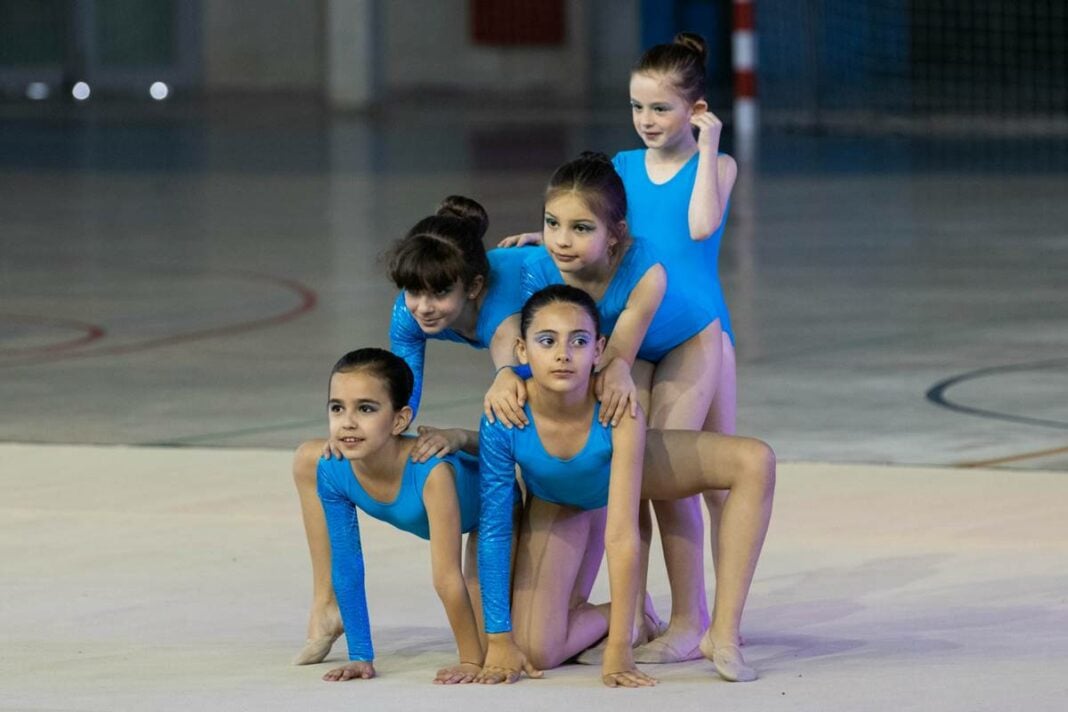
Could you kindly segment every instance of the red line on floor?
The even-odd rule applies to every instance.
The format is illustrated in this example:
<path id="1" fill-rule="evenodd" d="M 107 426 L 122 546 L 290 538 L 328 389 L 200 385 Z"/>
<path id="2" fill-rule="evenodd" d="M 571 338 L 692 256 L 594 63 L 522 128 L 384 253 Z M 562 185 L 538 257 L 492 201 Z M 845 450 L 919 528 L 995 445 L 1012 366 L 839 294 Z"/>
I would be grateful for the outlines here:
<path id="1" fill-rule="evenodd" d="M 24 356 L 36 354 L 45 354 L 63 352 L 93 342 L 103 337 L 106 333 L 104 329 L 97 325 L 73 320 L 42 317 L 32 315 L 0 314 L 0 321 L 9 321 L 69 329 L 83 332 L 81 336 L 67 340 L 31 347 L 0 349 L 0 358 L 11 356 Z"/>
<path id="2" fill-rule="evenodd" d="M 92 350 L 58 354 L 47 354 L 33 361 L 34 364 L 54 361 L 128 354 L 161 347 L 219 337 L 227 337 L 285 323 L 293 320 L 313 310 L 319 301 L 317 293 L 296 280 L 286 278 L 246 271 L 232 271 L 231 273 L 257 280 L 275 283 L 296 292 L 301 300 L 297 306 L 280 314 L 230 325 L 161 337 L 144 341 Z M 24 362 L 8 362 L 0 366 L 29 365 Z"/>

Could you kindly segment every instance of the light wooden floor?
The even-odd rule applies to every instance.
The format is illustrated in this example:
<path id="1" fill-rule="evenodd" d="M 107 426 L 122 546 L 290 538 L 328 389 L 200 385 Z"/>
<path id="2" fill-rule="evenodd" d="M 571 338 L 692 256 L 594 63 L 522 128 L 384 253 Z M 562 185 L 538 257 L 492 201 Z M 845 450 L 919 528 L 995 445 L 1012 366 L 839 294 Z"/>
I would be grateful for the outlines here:
<path id="1" fill-rule="evenodd" d="M 379 678 L 368 682 L 325 683 L 318 676 L 344 656 L 343 640 L 323 665 L 299 668 L 286 664 L 302 642 L 310 578 L 287 452 L 262 450 L 0 445 L 0 558 L 5 563 L 0 592 L 0 710 L 278 710 L 309 709 L 444 710 L 647 709 L 812 710 L 1061 710 L 1068 687 L 1068 525 L 1063 517 L 1068 477 L 1059 473 L 782 463 L 774 519 L 744 618 L 745 653 L 763 677 L 752 684 L 727 684 L 716 678 L 705 661 L 648 669 L 662 680 L 656 689 L 631 691 L 603 689 L 593 668 L 571 666 L 509 688 L 442 689 L 429 683 L 435 669 L 451 660 L 451 635 L 432 588 L 425 542 L 364 518 L 363 533 Z M 654 564 L 650 589 L 665 610 L 668 590 L 661 565 Z M 594 596 L 607 593 L 602 579 Z"/>

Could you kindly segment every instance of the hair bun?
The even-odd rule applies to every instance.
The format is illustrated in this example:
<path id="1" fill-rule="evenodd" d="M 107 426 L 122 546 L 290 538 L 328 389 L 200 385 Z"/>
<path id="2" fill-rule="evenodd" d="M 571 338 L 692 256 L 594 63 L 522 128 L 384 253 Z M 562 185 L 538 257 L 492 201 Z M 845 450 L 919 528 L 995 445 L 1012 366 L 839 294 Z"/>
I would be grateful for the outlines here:
<path id="1" fill-rule="evenodd" d="M 473 199 L 458 195 L 450 195 L 443 200 L 436 211 L 436 216 L 457 218 L 471 224 L 479 239 L 482 239 L 488 228 L 489 222 L 488 214 L 482 205 Z"/>
<path id="2" fill-rule="evenodd" d="M 682 46 L 698 54 L 702 63 L 706 62 L 707 54 L 707 45 L 704 39 L 701 35 L 690 32 L 679 32 L 673 39 L 673 44 Z"/>
<path id="3" fill-rule="evenodd" d="M 605 153 L 596 151 L 584 151 L 579 154 L 578 160 L 601 162 L 611 164 L 611 160 Z"/>

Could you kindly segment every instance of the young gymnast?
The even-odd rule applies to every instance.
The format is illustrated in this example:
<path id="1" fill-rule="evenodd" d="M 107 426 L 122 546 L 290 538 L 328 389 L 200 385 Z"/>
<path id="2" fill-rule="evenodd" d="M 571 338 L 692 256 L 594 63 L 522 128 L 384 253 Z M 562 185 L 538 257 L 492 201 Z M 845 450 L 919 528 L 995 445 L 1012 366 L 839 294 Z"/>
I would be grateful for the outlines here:
<path id="1" fill-rule="evenodd" d="M 332 681 L 368 679 L 376 675 L 364 583 L 364 567 L 357 510 L 429 541 L 434 585 L 443 604 L 458 647 L 459 663 L 439 670 L 434 682 L 447 684 L 471 682 L 482 667 L 483 647 L 479 632 L 477 569 L 474 559 L 480 497 L 477 459 L 478 445 L 476 433 L 462 430 L 441 431 L 459 452 L 418 462 L 411 457 L 417 438 L 404 435 L 413 416 L 409 403 L 414 379 L 411 371 L 402 359 L 383 349 L 366 348 L 346 353 L 331 370 L 328 406 L 330 438 L 344 459 L 324 458 L 318 461 L 318 486 L 333 555 L 333 584 L 347 636 L 350 662 L 327 672 L 322 679 Z M 462 533 L 469 533 L 466 571 L 461 565 Z M 304 444 L 313 451 L 322 449 L 322 441 Z"/>
<path id="2" fill-rule="evenodd" d="M 631 73 L 629 90 L 633 125 L 646 148 L 617 153 L 612 161 L 625 186 L 628 204 L 627 219 L 631 233 L 653 243 L 671 283 L 684 283 L 689 292 L 716 311 L 717 323 L 707 336 L 701 390 L 691 392 L 693 398 L 685 402 L 676 401 L 677 388 L 663 382 L 664 397 L 657 397 L 655 385 L 648 413 L 652 426 L 691 429 L 733 434 L 736 428 L 736 357 L 729 313 L 719 279 L 718 256 L 738 167 L 732 157 L 718 152 L 722 123 L 709 109 L 705 98 L 707 45 L 699 35 L 681 32 L 672 43 L 653 46 L 643 54 Z M 635 651 L 639 662 L 671 662 L 695 656 L 698 652 L 694 644 L 700 621 L 707 619 L 702 580 L 687 573 L 698 571 L 702 544 L 694 539 L 698 528 L 699 504 L 695 501 L 668 504 L 654 503 L 662 533 L 666 524 L 679 535 L 674 541 L 675 552 L 664 552 L 672 588 L 672 618 L 666 634 Z M 714 526 L 721 515 L 724 493 L 716 491 L 704 497 Z M 539 242 L 540 232 L 506 238 L 501 245 Z M 648 511 L 642 508 L 643 526 L 647 526 Z"/>
<path id="3" fill-rule="evenodd" d="M 545 200 L 544 253 L 536 253 L 524 263 L 524 294 L 530 294 L 548 283 L 566 283 L 589 291 L 597 300 L 607 344 L 594 390 L 602 400 L 601 420 L 619 424 L 621 412 L 616 394 L 630 388 L 648 411 L 650 428 L 701 430 L 715 389 L 714 378 L 720 355 L 720 316 L 715 302 L 705 302 L 693 281 L 666 273 L 652 244 L 640 237 L 631 238 L 625 218 L 628 203 L 623 183 L 605 155 L 588 153 L 558 169 L 549 182 Z M 701 635 L 709 623 L 703 576 L 703 528 L 699 497 L 655 503 L 672 596 L 672 616 L 666 631 L 655 627 L 655 614 L 641 616 L 654 622 L 644 626 L 636 645 L 660 635 L 652 650 L 642 649 L 642 662 L 671 662 L 699 657 Z M 643 507 L 641 600 L 646 599 L 644 582 L 652 527 L 647 508 Z M 596 649 L 580 658 L 583 662 L 597 662 Z"/>
<path id="4" fill-rule="evenodd" d="M 563 284 L 540 290 L 524 304 L 517 349 L 520 361 L 531 366 L 525 408 L 531 425 L 524 429 L 509 429 L 484 417 L 479 430 L 482 502 L 478 556 L 488 648 L 478 682 L 515 682 L 523 672 L 535 677 L 582 651 L 607 633 L 601 679 L 608 686 L 644 686 L 656 682 L 635 667 L 631 649 L 640 571 L 637 516 L 639 498 L 669 500 L 719 489 L 730 490 L 720 525 L 717 587 L 712 621 L 701 637 L 700 649 L 724 679 L 744 682 L 757 677 L 738 649 L 738 626 L 770 517 L 775 477 L 774 455 L 768 446 L 757 440 L 689 431 L 645 429 L 643 411 L 613 427 L 602 424 L 592 374 L 605 350 L 605 340 L 599 334 L 597 306 L 586 292 Z M 528 491 L 516 552 L 514 582 L 510 591 L 509 551 L 512 539 L 511 494 L 517 464 Z M 588 598 L 603 552 L 607 550 L 611 605 L 590 606 Z"/>
<path id="5" fill-rule="evenodd" d="M 488 349 L 498 373 L 484 401 L 485 412 L 516 420 L 521 418 L 522 381 L 506 366 L 515 363 L 513 349 L 518 333 L 518 312 L 523 302 L 519 282 L 520 267 L 528 251 L 492 250 L 488 255 L 481 241 L 488 225 L 488 216 L 479 202 L 458 195 L 446 198 L 435 214 L 422 219 L 391 249 L 388 274 L 401 291 L 393 306 L 390 332 L 391 350 L 406 362 L 415 376 L 409 403 L 414 417 L 420 403 L 426 343 L 428 339 L 448 340 Z M 341 453 L 329 443 L 318 448 L 303 446 L 297 450 L 292 471 L 300 499 L 313 573 L 313 602 L 309 616 L 307 640 L 293 662 L 299 665 L 321 662 L 344 630 L 331 584 L 330 547 L 320 502 L 316 492 L 316 472 L 319 455 L 339 457 Z M 434 428 L 421 427 L 412 457 L 421 461 L 453 451 L 448 438 Z"/>

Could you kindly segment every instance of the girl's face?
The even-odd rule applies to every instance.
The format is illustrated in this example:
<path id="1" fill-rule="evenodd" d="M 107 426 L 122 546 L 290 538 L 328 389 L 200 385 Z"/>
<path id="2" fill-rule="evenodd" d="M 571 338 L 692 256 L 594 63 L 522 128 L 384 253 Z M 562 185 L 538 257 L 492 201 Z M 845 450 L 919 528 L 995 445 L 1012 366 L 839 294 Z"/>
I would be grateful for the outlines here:
<path id="1" fill-rule="evenodd" d="M 593 370 L 603 350 L 605 341 L 597 336 L 593 320 L 585 310 L 576 304 L 565 302 L 552 302 L 537 311 L 528 327 L 526 337 L 518 342 L 517 354 L 521 363 L 529 364 L 536 383 L 549 390 L 559 392 L 570 392 L 587 388 Z"/>
<path id="2" fill-rule="evenodd" d="M 691 104 L 678 94 L 668 77 L 660 73 L 636 73 L 631 75 L 630 90 L 633 124 L 648 149 L 672 149 L 694 139 L 690 121 L 693 115 L 707 111 L 707 104 L 703 99 Z"/>
<path id="3" fill-rule="evenodd" d="M 332 439 L 340 449 L 346 459 L 363 459 L 381 449 L 391 438 L 404 432 L 411 419 L 411 410 L 407 405 L 396 411 L 392 405 L 386 384 L 377 376 L 365 369 L 333 374 L 330 382 L 328 408 L 329 431 Z"/>
<path id="4" fill-rule="evenodd" d="M 445 330 L 455 321 L 469 301 L 477 296 L 481 283 L 481 277 L 476 277 L 476 284 L 470 289 L 465 289 L 462 281 L 458 280 L 449 289 L 436 292 L 404 290 L 404 303 L 424 333 L 433 335 Z"/>
<path id="5" fill-rule="evenodd" d="M 611 250 L 618 242 L 618 238 L 609 230 L 607 225 L 591 210 L 579 194 L 572 191 L 555 195 L 545 206 L 543 239 L 545 246 L 561 274 L 580 273 L 589 267 L 602 267 L 608 264 Z"/>

